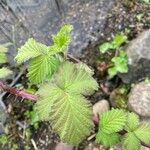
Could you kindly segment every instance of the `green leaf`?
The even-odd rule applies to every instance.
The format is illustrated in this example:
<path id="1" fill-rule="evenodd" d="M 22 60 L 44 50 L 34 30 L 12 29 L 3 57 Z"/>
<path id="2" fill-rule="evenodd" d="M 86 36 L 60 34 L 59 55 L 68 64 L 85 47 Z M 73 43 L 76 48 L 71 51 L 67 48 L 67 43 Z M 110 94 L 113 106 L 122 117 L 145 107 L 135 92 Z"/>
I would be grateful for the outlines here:
<path id="1" fill-rule="evenodd" d="M 127 73 L 128 71 L 128 58 L 126 52 L 125 52 L 121 50 L 120 49 L 120 53 L 119 56 L 115 57 L 113 57 L 111 61 L 112 61 L 113 65 L 114 66 L 108 69 L 108 73 L 110 77 L 111 78 L 115 76 L 118 72 L 121 73 Z"/>
<path id="2" fill-rule="evenodd" d="M 107 42 L 103 44 L 99 47 L 100 52 L 102 53 L 106 53 L 109 49 L 113 49 L 113 44 L 109 42 Z"/>
<path id="3" fill-rule="evenodd" d="M 120 51 L 120 52 L 119 56 L 112 58 L 112 60 L 111 60 L 114 64 L 115 67 L 118 72 L 123 73 L 127 73 L 128 71 L 128 60 L 127 55 L 124 51 Z"/>
<path id="4" fill-rule="evenodd" d="M 100 123 L 99 128 L 100 128 L 102 132 L 109 134 L 120 131 L 121 130 L 122 130 L 126 123 L 126 114 L 124 110 L 118 109 L 112 109 L 112 110 L 105 112 L 100 116 L 101 120 L 100 118 Z"/>
<path id="5" fill-rule="evenodd" d="M 59 83 L 61 87 L 63 84 L 63 89 L 70 93 L 79 93 L 85 95 L 89 95 L 93 93 L 94 91 L 98 89 L 98 85 L 96 81 L 91 75 L 91 73 L 87 72 L 83 67 L 83 69 L 78 67 L 78 64 L 75 65 L 72 63 L 65 62 L 59 69 L 59 73 L 55 75 L 55 78 L 58 79 L 58 85 Z M 61 78 L 60 76 L 61 74 Z"/>
<path id="6" fill-rule="evenodd" d="M 52 78 L 51 77 L 58 67 L 60 63 L 58 59 L 52 56 L 40 56 L 38 57 L 33 59 L 30 64 L 28 70 L 28 76 L 31 83 L 36 84 L 41 83 L 48 79 L 48 80 Z"/>
<path id="7" fill-rule="evenodd" d="M 92 108 L 90 104 L 83 96 L 79 95 L 71 94 L 67 94 L 63 92 L 56 102 L 54 104 L 52 107 L 52 110 L 50 114 L 51 118 L 51 123 L 53 128 L 59 135 L 62 140 L 67 143 L 71 145 L 77 145 L 88 135 L 89 135 L 91 130 L 93 126 L 92 119 Z"/>
<path id="8" fill-rule="evenodd" d="M 53 40 L 54 44 L 53 45 L 49 47 L 49 51 L 51 55 L 54 54 L 58 53 L 59 52 L 66 52 L 71 41 L 71 34 L 70 34 L 73 29 L 73 26 L 71 25 L 64 25 L 56 35 L 53 35 Z"/>
<path id="9" fill-rule="evenodd" d="M 141 1 L 146 3 L 149 4 L 150 2 L 150 0 L 141 0 Z"/>
<path id="10" fill-rule="evenodd" d="M 114 77 L 117 73 L 117 71 L 116 67 L 113 67 L 108 69 L 108 73 L 110 78 Z"/>
<path id="11" fill-rule="evenodd" d="M 119 48 L 121 45 L 127 41 L 127 36 L 123 34 L 117 34 L 114 38 L 112 44 L 113 42 L 114 48 L 114 49 Z"/>
<path id="12" fill-rule="evenodd" d="M 0 63 L 6 63 L 7 61 L 7 57 L 5 53 L 0 53 Z"/>
<path id="13" fill-rule="evenodd" d="M 102 144 L 108 147 L 112 147 L 111 146 L 118 143 L 119 141 L 120 143 L 120 135 L 117 133 L 107 134 L 103 132 L 99 131 L 96 137 L 96 142 L 100 144 Z"/>
<path id="14" fill-rule="evenodd" d="M 12 74 L 12 71 L 4 67 L 0 69 L 0 78 L 4 78 Z"/>
<path id="15" fill-rule="evenodd" d="M 50 82 L 43 85 L 39 90 L 37 94 L 38 94 L 40 98 L 37 102 L 36 104 L 36 108 L 39 118 L 43 120 L 50 120 L 51 124 L 54 129 L 59 135 L 62 140 L 67 143 L 72 145 L 76 145 L 80 143 L 82 139 L 84 139 L 90 132 L 93 125 L 92 118 L 92 109 L 91 104 L 87 101 L 83 95 L 89 95 L 89 92 L 92 93 L 96 90 L 97 90 L 98 86 L 96 82 L 92 77 L 90 73 L 81 68 L 78 68 L 77 65 L 69 62 L 64 62 L 60 68 L 59 68 L 57 73 L 55 74 Z"/>
<path id="16" fill-rule="evenodd" d="M 0 53 L 7 53 L 8 52 L 8 48 L 3 45 L 0 45 Z"/>
<path id="17" fill-rule="evenodd" d="M 39 43 L 35 40 L 32 38 L 31 38 L 24 44 L 26 45 L 24 45 L 20 48 L 19 49 L 17 56 L 16 55 L 15 59 L 18 63 L 22 63 L 32 58 L 34 58 L 41 55 L 48 55 L 48 47 L 45 45 L 41 43 Z"/>
<path id="18" fill-rule="evenodd" d="M 38 95 L 40 96 L 36 104 L 35 105 L 35 110 L 37 111 L 39 118 L 39 120 L 45 121 L 49 121 L 50 119 L 50 113 L 52 110 L 52 106 L 55 101 L 57 101 L 58 98 L 61 97 L 61 89 L 56 85 L 52 83 L 45 83 L 47 84 L 43 84 L 38 91 L 37 94 Z"/>
<path id="19" fill-rule="evenodd" d="M 90 66 L 88 66 L 84 63 L 78 63 L 77 66 L 77 68 L 84 70 L 90 74 L 91 76 L 94 75 L 94 71 L 92 70 L 90 70 L 92 69 L 88 67 Z"/>
<path id="20" fill-rule="evenodd" d="M 126 127 L 127 131 L 131 131 L 131 132 L 135 130 L 139 125 L 139 116 L 132 112 L 133 113 L 128 113 L 128 117 L 126 125 L 125 129 Z"/>
<path id="21" fill-rule="evenodd" d="M 145 123 L 141 125 L 134 131 L 134 132 L 137 137 L 142 141 L 148 144 L 150 143 L 150 123 Z"/>
<path id="22" fill-rule="evenodd" d="M 123 141 L 123 149 L 126 150 L 140 150 L 140 141 L 135 135 L 133 132 L 130 132 L 126 134 Z"/>

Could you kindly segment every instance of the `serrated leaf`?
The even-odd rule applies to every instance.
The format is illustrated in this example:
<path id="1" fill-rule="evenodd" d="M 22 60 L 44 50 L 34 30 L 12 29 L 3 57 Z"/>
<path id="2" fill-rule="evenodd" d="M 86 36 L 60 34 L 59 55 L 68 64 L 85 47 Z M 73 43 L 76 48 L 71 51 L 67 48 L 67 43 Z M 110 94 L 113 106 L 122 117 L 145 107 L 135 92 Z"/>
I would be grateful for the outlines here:
<path id="1" fill-rule="evenodd" d="M 4 45 L 0 45 L 0 53 L 4 53 L 8 52 L 8 48 L 5 46 Z"/>
<path id="2" fill-rule="evenodd" d="M 127 41 L 127 36 L 123 34 L 117 34 L 114 38 L 112 44 L 113 42 L 114 48 L 119 48 L 121 45 Z"/>
<path id="3" fill-rule="evenodd" d="M 128 61 L 127 54 L 123 51 L 121 51 L 119 56 L 115 57 L 111 60 L 114 64 L 115 68 L 116 68 L 117 72 L 123 73 L 127 73 L 128 71 Z"/>
<path id="4" fill-rule="evenodd" d="M 110 78 L 114 77 L 117 73 L 116 67 L 113 67 L 108 69 L 108 73 Z"/>
<path id="5" fill-rule="evenodd" d="M 5 53 L 0 53 L 0 63 L 6 63 L 7 61 L 7 57 Z"/>
<path id="6" fill-rule="evenodd" d="M 58 53 L 59 52 L 63 52 L 67 50 L 68 48 L 69 43 L 70 45 L 71 39 L 71 34 L 70 34 L 73 29 L 73 26 L 71 25 L 64 25 L 56 35 L 52 35 L 54 36 L 52 38 L 54 43 L 53 45 L 49 47 L 49 51 L 51 55 L 54 54 Z"/>
<path id="7" fill-rule="evenodd" d="M 96 81 L 91 75 L 92 74 L 88 72 L 84 70 L 86 69 L 78 68 L 77 65 L 79 64 L 75 65 L 72 63 L 65 62 L 60 68 L 58 74 L 54 77 L 59 79 L 58 83 L 61 87 L 63 84 L 63 87 L 67 92 L 72 93 L 79 93 L 85 95 L 89 95 L 93 93 L 94 91 L 98 89 L 98 85 Z M 61 74 L 61 78 L 60 76 Z"/>
<path id="8" fill-rule="evenodd" d="M 123 149 L 126 150 L 140 150 L 140 141 L 135 135 L 133 132 L 130 132 L 126 134 L 123 141 Z"/>
<path id="9" fill-rule="evenodd" d="M 4 67 L 0 69 L 0 78 L 4 78 L 12 74 L 12 71 Z"/>
<path id="10" fill-rule="evenodd" d="M 150 0 L 140 0 L 148 4 L 150 3 Z"/>
<path id="11" fill-rule="evenodd" d="M 47 83 L 43 85 L 42 85 L 38 91 L 37 94 L 38 95 L 40 96 L 36 104 L 35 105 L 35 110 L 37 111 L 39 118 L 39 120 L 45 121 L 49 121 L 50 119 L 50 113 L 52 110 L 52 108 L 51 108 L 53 104 L 61 95 L 62 94 L 60 88 L 58 88 L 55 84 L 51 83 Z"/>
<path id="12" fill-rule="evenodd" d="M 111 146 L 118 143 L 119 141 L 120 143 L 120 135 L 117 133 L 107 134 L 103 132 L 99 131 L 96 137 L 96 142 L 100 144 L 102 144 L 108 147 L 112 147 Z"/>
<path id="13" fill-rule="evenodd" d="M 36 84 L 44 82 L 47 79 L 51 79 L 51 77 L 58 67 L 60 63 L 58 58 L 51 56 L 40 56 L 38 57 L 33 59 L 30 64 L 28 70 L 28 76 L 31 83 Z"/>
<path id="14" fill-rule="evenodd" d="M 118 109 L 112 109 L 112 110 L 105 112 L 100 116 L 101 120 L 100 118 L 100 123 L 99 128 L 100 128 L 102 132 L 109 134 L 120 131 L 121 130 L 122 130 L 126 123 L 126 112 L 125 114 L 124 110 Z"/>
<path id="15" fill-rule="evenodd" d="M 77 145 L 88 135 L 89 135 L 91 130 L 93 126 L 92 119 L 92 108 L 89 102 L 82 96 L 81 95 L 69 94 L 64 93 L 63 95 L 62 93 L 58 100 L 54 104 L 52 107 L 52 110 L 50 114 L 51 122 L 53 128 L 59 135 L 62 141 L 67 143 L 71 145 Z"/>
<path id="16" fill-rule="evenodd" d="M 78 63 L 77 66 L 78 68 L 84 70 L 90 74 L 92 75 L 90 76 L 94 75 L 94 71 L 88 66 L 84 63 Z"/>
<path id="17" fill-rule="evenodd" d="M 32 58 L 34 58 L 41 55 L 47 55 L 48 53 L 48 48 L 47 46 L 43 44 L 38 42 L 32 38 L 31 38 L 24 44 L 26 45 L 24 45 L 20 48 L 19 49 L 17 56 L 16 55 L 15 59 L 18 63 L 22 63 Z"/>
<path id="18" fill-rule="evenodd" d="M 87 91 L 89 90 L 93 91 L 97 89 L 97 84 L 96 82 L 89 73 L 82 69 L 77 67 L 76 64 L 71 63 L 69 62 L 65 62 L 60 67 L 57 72 L 49 83 L 43 85 L 39 90 L 38 94 L 40 97 L 36 104 L 36 109 L 40 118 L 40 119 L 49 120 L 52 124 L 52 126 L 55 130 L 60 136 L 63 141 L 68 143 L 69 144 L 75 145 L 79 144 L 82 139 L 86 137 L 85 136 L 89 134 L 91 130 L 93 122 L 92 121 L 92 109 L 90 103 L 84 98 L 82 94 L 84 93 L 84 95 L 88 95 Z M 88 90 L 84 88 L 83 88 L 85 86 Z M 90 84 L 86 85 L 88 84 L 86 83 L 92 83 Z M 83 81 L 85 80 L 86 82 Z"/>
<path id="19" fill-rule="evenodd" d="M 113 49 L 113 44 L 109 42 L 105 42 L 107 43 L 103 43 L 99 48 L 100 52 L 102 53 L 106 53 L 109 49 Z"/>
<path id="20" fill-rule="evenodd" d="M 126 127 L 127 131 L 131 131 L 131 132 L 135 130 L 139 125 L 139 116 L 132 112 L 133 113 L 128 113 L 128 117 L 126 125 L 125 129 Z"/>
<path id="21" fill-rule="evenodd" d="M 150 143 L 150 123 L 144 123 L 138 127 L 134 132 L 137 137 L 142 141 L 148 144 Z"/>

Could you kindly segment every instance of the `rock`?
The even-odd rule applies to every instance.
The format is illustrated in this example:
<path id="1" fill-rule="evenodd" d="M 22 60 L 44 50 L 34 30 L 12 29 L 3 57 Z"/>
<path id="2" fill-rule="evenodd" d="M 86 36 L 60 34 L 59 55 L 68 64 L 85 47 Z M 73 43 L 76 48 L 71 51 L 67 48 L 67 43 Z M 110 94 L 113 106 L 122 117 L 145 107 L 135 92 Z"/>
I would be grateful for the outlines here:
<path id="1" fill-rule="evenodd" d="M 87 0 L 29 0 L 24 0 L 15 2 L 11 0 L 6 0 L 8 1 L 1 2 L 0 9 L 0 25 L 2 32 L 0 32 L 1 40 L 0 38 L 0 43 L 7 41 L 13 41 L 16 47 L 20 47 L 20 44 L 24 43 L 28 37 L 33 37 L 44 43 L 49 44 L 51 43 L 51 35 L 56 33 L 63 24 L 71 24 L 74 26 L 73 39 L 72 43 L 69 49 L 71 53 L 77 56 L 81 55 L 82 50 L 87 47 L 90 43 L 94 43 L 98 41 L 101 35 L 102 31 L 104 31 L 107 16 L 109 12 L 113 6 L 115 0 L 93 0 L 95 1 Z"/>
<path id="2" fill-rule="evenodd" d="M 61 142 L 57 144 L 55 148 L 55 150 L 73 150 L 73 146 L 68 145 L 64 143 Z"/>
<path id="3" fill-rule="evenodd" d="M 116 88 L 116 89 L 112 91 L 110 95 L 109 100 L 111 104 L 111 106 L 117 108 L 115 107 L 120 108 L 126 109 L 127 107 L 127 101 L 128 99 L 127 94 L 127 90 L 126 89 L 122 89 L 124 90 L 123 93 L 121 88 Z"/>
<path id="4" fill-rule="evenodd" d="M 149 29 L 140 34 L 136 39 L 130 42 L 126 49 L 128 57 L 129 62 L 129 69 L 128 73 L 119 75 L 124 83 L 134 82 L 145 77 L 149 74 L 150 74 L 150 41 L 150 29 Z"/>
<path id="5" fill-rule="evenodd" d="M 141 123 L 150 123 L 150 117 L 141 117 L 140 119 Z"/>
<path id="6" fill-rule="evenodd" d="M 100 115 L 104 112 L 108 111 L 110 107 L 108 101 L 104 99 L 99 101 L 93 105 L 93 111 L 94 115 L 99 114 Z"/>
<path id="7" fill-rule="evenodd" d="M 150 83 L 142 82 L 137 84 L 132 88 L 132 89 L 129 95 L 128 104 L 128 108 L 132 111 L 133 111 L 143 117 L 150 117 L 150 108 L 149 110 L 150 106 Z"/>
<path id="8" fill-rule="evenodd" d="M 150 148 L 143 146 L 142 145 L 140 150 L 150 150 Z"/>
<path id="9" fill-rule="evenodd" d="M 99 121 L 99 116 L 104 112 L 108 111 L 110 107 L 108 101 L 104 99 L 99 101 L 93 105 L 93 113 L 94 115 L 93 120 L 97 125 Z"/>

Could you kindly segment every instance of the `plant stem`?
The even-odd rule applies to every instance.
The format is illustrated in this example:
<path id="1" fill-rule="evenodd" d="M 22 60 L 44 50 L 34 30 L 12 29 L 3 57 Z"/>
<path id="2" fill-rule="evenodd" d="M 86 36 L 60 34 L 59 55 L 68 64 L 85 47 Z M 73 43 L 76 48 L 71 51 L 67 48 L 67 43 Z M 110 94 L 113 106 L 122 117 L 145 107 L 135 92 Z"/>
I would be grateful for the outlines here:
<path id="1" fill-rule="evenodd" d="M 69 54 L 67 54 L 67 57 L 73 61 L 77 63 L 80 63 L 81 61 L 73 56 Z"/>
<path id="2" fill-rule="evenodd" d="M 23 99 L 28 99 L 33 101 L 36 102 L 38 97 L 36 95 L 30 94 L 22 90 L 19 90 L 13 87 L 11 87 L 4 83 L 0 81 L 0 89 L 1 89 L 10 93 L 11 94 L 15 95 L 22 98 Z"/>

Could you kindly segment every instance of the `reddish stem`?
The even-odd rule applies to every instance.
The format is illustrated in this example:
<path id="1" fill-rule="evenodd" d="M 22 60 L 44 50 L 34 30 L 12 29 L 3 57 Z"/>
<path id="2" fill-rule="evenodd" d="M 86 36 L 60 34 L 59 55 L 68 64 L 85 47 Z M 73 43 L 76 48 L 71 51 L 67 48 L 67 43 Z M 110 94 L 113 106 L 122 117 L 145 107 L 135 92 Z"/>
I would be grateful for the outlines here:
<path id="1" fill-rule="evenodd" d="M 15 95 L 22 98 L 23 99 L 28 99 L 36 102 L 38 98 L 36 95 L 30 94 L 22 90 L 19 90 L 13 87 L 11 87 L 4 83 L 0 81 L 0 89 L 1 89 L 10 93 L 11 94 Z"/>

